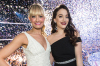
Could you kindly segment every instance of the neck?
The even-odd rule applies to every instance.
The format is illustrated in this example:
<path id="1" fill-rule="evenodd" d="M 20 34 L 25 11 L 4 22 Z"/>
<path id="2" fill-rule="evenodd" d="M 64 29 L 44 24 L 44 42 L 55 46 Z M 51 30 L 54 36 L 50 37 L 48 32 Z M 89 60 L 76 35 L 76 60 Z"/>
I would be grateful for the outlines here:
<path id="1" fill-rule="evenodd" d="M 64 29 L 62 29 L 58 28 L 57 31 L 58 34 L 60 35 L 65 34 L 64 31 Z"/>
<path id="2" fill-rule="evenodd" d="M 42 31 L 43 30 L 39 29 L 32 28 L 30 31 L 35 34 L 39 34 L 42 35 Z"/>

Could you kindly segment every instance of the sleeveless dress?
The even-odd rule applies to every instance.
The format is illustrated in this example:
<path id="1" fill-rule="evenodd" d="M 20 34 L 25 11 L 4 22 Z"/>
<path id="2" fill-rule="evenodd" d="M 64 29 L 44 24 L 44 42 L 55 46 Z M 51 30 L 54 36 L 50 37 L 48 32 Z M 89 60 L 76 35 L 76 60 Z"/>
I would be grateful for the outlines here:
<path id="1" fill-rule="evenodd" d="M 43 47 L 43 46 L 30 35 L 26 32 L 23 32 L 26 36 L 28 40 L 28 43 L 27 48 L 22 47 L 23 49 L 24 54 L 25 53 L 27 61 L 27 66 L 51 66 L 50 61 L 50 54 L 51 48 L 49 43 L 46 38 L 45 38 L 47 46 L 46 51 Z"/>
<path id="2" fill-rule="evenodd" d="M 76 66 L 75 53 L 74 46 L 70 43 L 70 39 L 67 35 L 66 37 L 62 38 L 59 40 L 55 42 L 51 45 L 51 51 L 54 58 L 55 62 L 54 66 Z M 81 38 L 79 36 L 77 42 L 81 42 Z M 62 63 L 61 64 L 61 62 L 62 62 Z"/>

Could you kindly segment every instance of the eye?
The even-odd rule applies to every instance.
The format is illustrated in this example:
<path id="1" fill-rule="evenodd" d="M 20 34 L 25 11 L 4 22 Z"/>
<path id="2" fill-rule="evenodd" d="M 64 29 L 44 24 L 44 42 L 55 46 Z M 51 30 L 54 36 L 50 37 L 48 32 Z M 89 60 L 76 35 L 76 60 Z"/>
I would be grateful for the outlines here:
<path id="1" fill-rule="evenodd" d="M 44 16 L 39 16 L 41 18 Z"/>
<path id="2" fill-rule="evenodd" d="M 66 18 L 69 18 L 67 15 Z"/>
<path id="3" fill-rule="evenodd" d="M 35 18 L 35 16 L 32 16 L 32 18 Z"/>
<path id="4" fill-rule="evenodd" d="M 60 19 L 62 16 L 59 16 Z"/>
<path id="5" fill-rule="evenodd" d="M 66 17 L 67 18 L 69 18 L 67 14 Z"/>

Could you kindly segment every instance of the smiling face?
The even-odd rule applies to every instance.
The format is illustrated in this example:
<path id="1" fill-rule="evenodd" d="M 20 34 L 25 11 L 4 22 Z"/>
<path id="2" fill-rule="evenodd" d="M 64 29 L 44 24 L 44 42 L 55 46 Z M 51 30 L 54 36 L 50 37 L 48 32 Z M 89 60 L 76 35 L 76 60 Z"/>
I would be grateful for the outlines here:
<path id="1" fill-rule="evenodd" d="M 57 29 L 61 28 L 59 29 L 65 29 L 69 21 L 68 14 L 67 10 L 66 10 L 62 8 L 63 9 L 60 9 L 57 13 L 56 18 L 54 20 L 57 24 Z"/>
<path id="2" fill-rule="evenodd" d="M 44 24 L 44 20 L 45 20 L 43 8 L 39 5 L 32 5 L 29 11 L 29 13 L 28 17 L 31 23 L 33 28 L 37 29 L 41 29 L 42 28 Z"/>
<path id="3" fill-rule="evenodd" d="M 43 15 L 34 15 L 29 18 L 29 19 L 32 24 L 33 28 L 40 29 L 43 27 L 44 23 L 44 19 L 45 19 Z"/>

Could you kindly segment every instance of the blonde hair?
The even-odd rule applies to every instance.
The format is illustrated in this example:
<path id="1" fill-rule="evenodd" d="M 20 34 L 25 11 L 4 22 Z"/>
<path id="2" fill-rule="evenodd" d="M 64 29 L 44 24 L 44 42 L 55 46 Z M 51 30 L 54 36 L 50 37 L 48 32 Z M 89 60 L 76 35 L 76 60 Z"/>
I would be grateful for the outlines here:
<path id="1" fill-rule="evenodd" d="M 31 17 L 36 15 L 40 15 L 44 16 L 45 14 L 44 15 L 44 10 L 42 6 L 39 4 L 32 4 L 29 8 L 28 17 Z M 42 28 L 42 35 L 46 37 L 47 37 L 46 33 L 44 32 L 45 26 L 45 24 Z"/>
<path id="2" fill-rule="evenodd" d="M 30 6 L 28 14 L 28 17 L 30 17 L 34 15 L 43 15 L 44 17 L 44 12 L 43 7 L 39 4 L 34 4 Z"/>

